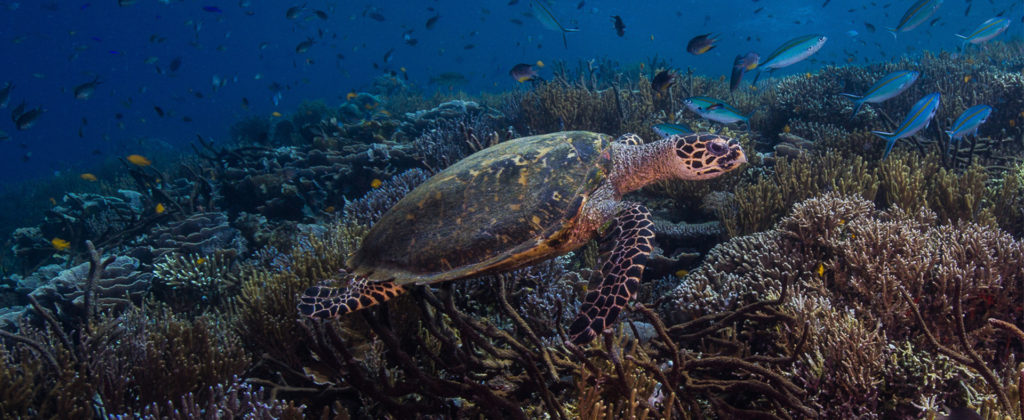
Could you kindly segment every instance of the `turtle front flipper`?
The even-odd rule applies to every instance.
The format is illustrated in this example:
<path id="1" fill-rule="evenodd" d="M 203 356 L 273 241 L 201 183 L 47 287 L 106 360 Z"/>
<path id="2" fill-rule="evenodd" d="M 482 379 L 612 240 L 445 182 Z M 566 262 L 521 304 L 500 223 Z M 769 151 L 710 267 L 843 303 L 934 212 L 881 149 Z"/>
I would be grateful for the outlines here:
<path id="1" fill-rule="evenodd" d="M 636 293 L 648 256 L 652 250 L 654 234 L 650 212 L 641 204 L 630 203 L 615 217 L 613 225 L 607 236 L 608 240 L 615 240 L 610 254 L 602 266 L 603 279 L 599 286 L 586 295 L 576 319 L 569 328 L 569 334 L 573 343 L 580 345 L 588 343 L 599 333 L 614 323 L 622 309 Z"/>
<path id="2" fill-rule="evenodd" d="M 301 298 L 298 307 L 301 314 L 312 318 L 324 319 L 336 317 L 384 302 L 405 292 L 407 288 L 391 281 L 381 282 L 372 282 L 364 277 L 358 277 L 350 282 L 349 287 L 345 288 L 335 288 L 323 286 L 313 286 L 306 290 Z"/>

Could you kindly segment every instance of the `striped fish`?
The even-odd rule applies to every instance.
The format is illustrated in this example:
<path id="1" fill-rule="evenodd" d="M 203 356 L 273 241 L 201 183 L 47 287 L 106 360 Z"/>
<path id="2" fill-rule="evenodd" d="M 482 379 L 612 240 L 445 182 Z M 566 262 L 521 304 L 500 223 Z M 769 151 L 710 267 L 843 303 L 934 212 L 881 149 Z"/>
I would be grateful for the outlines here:
<path id="1" fill-rule="evenodd" d="M 826 36 L 818 34 L 812 34 L 799 37 L 786 42 L 774 51 L 764 60 L 758 66 L 759 69 L 773 70 L 789 66 L 805 59 L 819 50 L 827 40 Z"/>
<path id="2" fill-rule="evenodd" d="M 653 126 L 652 128 L 655 133 L 664 138 L 674 135 L 682 135 L 689 134 L 694 132 L 691 128 L 683 124 L 662 123 Z"/>
<path id="3" fill-rule="evenodd" d="M 878 131 L 871 132 L 888 141 L 888 143 L 883 158 L 887 157 L 897 140 L 902 138 L 909 137 L 924 128 L 928 127 L 931 120 L 937 112 L 940 100 L 940 94 L 937 92 L 927 95 L 914 104 L 907 116 L 895 132 L 889 133 Z"/>
<path id="4" fill-rule="evenodd" d="M 985 122 L 993 110 L 989 105 L 977 105 L 965 110 L 955 121 L 951 127 L 946 133 L 951 137 L 951 144 L 958 141 L 965 136 L 976 134 L 978 130 L 979 125 Z"/>
<path id="5" fill-rule="evenodd" d="M 685 99 L 684 104 L 692 111 L 704 118 L 726 124 L 736 123 L 741 121 L 747 124 L 749 130 L 749 116 L 742 115 L 739 111 L 719 99 L 698 96 Z"/>
<path id="6" fill-rule="evenodd" d="M 906 12 L 900 20 L 898 24 L 895 28 L 885 28 L 896 38 L 898 32 L 907 32 L 917 27 L 931 17 L 942 3 L 942 0 L 920 0 L 912 5 Z"/>
<path id="7" fill-rule="evenodd" d="M 904 91 L 908 88 L 917 80 L 920 75 L 919 71 L 898 71 L 886 75 L 873 85 L 861 96 L 845 93 L 840 94 L 857 100 L 854 101 L 855 106 L 851 118 L 855 116 L 864 103 L 880 103 L 896 96 Z"/>
<path id="8" fill-rule="evenodd" d="M 1009 19 L 1001 17 L 994 17 L 986 21 L 968 35 L 964 35 L 956 34 L 956 36 L 964 40 L 964 44 L 968 43 L 977 45 L 988 41 L 1006 31 L 1011 22 Z"/>

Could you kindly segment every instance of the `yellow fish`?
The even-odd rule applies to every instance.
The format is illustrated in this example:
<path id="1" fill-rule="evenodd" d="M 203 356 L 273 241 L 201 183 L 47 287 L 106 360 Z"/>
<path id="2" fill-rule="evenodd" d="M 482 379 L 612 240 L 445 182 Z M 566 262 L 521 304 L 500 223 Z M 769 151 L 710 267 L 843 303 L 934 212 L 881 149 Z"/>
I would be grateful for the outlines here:
<path id="1" fill-rule="evenodd" d="M 816 271 L 819 277 L 823 276 L 825 269 L 823 263 L 820 263 Z"/>
<path id="2" fill-rule="evenodd" d="M 99 179 L 93 174 L 91 173 L 84 173 L 80 175 L 81 180 L 82 179 L 91 182 L 95 182 Z"/>
<path id="3" fill-rule="evenodd" d="M 334 206 L 329 206 L 324 209 L 324 212 L 331 213 L 335 212 L 335 210 L 336 210 Z"/>
<path id="4" fill-rule="evenodd" d="M 145 157 L 137 154 L 133 154 L 126 157 L 129 162 L 135 165 L 143 167 L 151 165 L 151 161 Z"/>
<path id="5" fill-rule="evenodd" d="M 676 277 L 682 278 L 688 275 L 689 271 L 685 269 L 680 269 L 674 273 Z"/>
<path id="6" fill-rule="evenodd" d="M 545 65 L 543 61 L 539 60 L 537 60 L 535 64 L 536 64 L 537 67 L 543 68 Z"/>
<path id="7" fill-rule="evenodd" d="M 166 211 L 165 207 L 162 203 L 158 203 L 155 208 L 155 212 L 158 214 L 161 214 L 165 212 Z"/>
<path id="8" fill-rule="evenodd" d="M 275 111 L 270 114 L 274 117 L 282 117 L 282 114 L 279 112 Z"/>
<path id="9" fill-rule="evenodd" d="M 70 248 L 71 244 L 67 241 L 58 237 L 54 237 L 51 241 L 53 248 L 58 251 L 62 251 Z"/>
<path id="10" fill-rule="evenodd" d="M 964 83 L 967 83 L 971 81 L 972 77 L 971 75 L 965 75 L 963 79 Z"/>
<path id="11" fill-rule="evenodd" d="M 353 92 L 349 92 L 346 96 L 346 100 L 351 100 L 357 97 L 358 95 L 356 92 L 352 91 Z"/>
<path id="12" fill-rule="evenodd" d="M 789 125 L 788 124 L 783 127 L 783 132 L 786 133 L 790 133 L 791 131 L 791 129 Z"/>
<path id="13" fill-rule="evenodd" d="M 197 258 L 195 262 L 197 265 L 205 263 L 207 260 L 204 258 L 200 257 L 198 258 Z"/>
<path id="14" fill-rule="evenodd" d="M 376 178 L 371 181 L 370 186 L 375 189 L 380 188 L 382 185 L 383 184 L 381 180 Z"/>

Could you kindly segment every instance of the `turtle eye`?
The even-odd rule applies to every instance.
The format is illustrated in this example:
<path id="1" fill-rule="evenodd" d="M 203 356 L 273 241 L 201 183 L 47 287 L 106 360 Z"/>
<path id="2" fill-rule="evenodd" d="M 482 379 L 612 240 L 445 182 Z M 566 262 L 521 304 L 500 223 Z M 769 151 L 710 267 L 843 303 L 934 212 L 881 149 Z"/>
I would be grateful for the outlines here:
<path id="1" fill-rule="evenodd" d="M 708 144 L 707 149 L 712 155 L 717 156 L 722 156 L 726 154 L 728 150 L 726 143 L 722 141 L 713 141 Z"/>

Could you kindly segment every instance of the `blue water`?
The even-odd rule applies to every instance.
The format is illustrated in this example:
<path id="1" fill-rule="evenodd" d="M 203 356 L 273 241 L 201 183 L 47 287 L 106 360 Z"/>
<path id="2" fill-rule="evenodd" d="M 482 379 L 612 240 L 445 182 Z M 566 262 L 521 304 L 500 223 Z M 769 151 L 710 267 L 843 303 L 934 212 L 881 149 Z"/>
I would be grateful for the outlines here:
<path id="1" fill-rule="evenodd" d="M 410 80 L 426 92 L 449 88 L 428 83 L 431 77 L 444 72 L 461 72 L 469 81 L 456 89 L 471 93 L 523 88 L 507 75 L 514 64 L 565 61 L 574 66 L 577 61 L 603 56 L 631 66 L 657 55 L 675 67 L 710 75 L 727 75 L 735 55 L 754 50 L 765 56 L 787 39 L 811 33 L 826 34 L 830 39 L 816 56 L 776 74 L 816 71 L 825 64 L 863 64 L 927 50 L 957 51 L 962 42 L 953 34 L 966 33 L 1001 11 L 1014 23 L 997 41 L 1024 35 L 1021 0 L 947 0 L 929 21 L 896 40 L 883 28 L 895 25 L 912 1 L 689 1 L 558 1 L 549 8 L 564 25 L 581 29 L 567 35 L 568 48 L 564 47 L 559 33 L 545 29 L 530 13 L 530 1 L 404 1 L 315 1 L 288 3 L 273 1 L 139 1 L 121 8 L 116 1 L 50 1 L 0 2 L 0 43 L 5 64 L 0 67 L 0 81 L 16 85 L 0 126 L 12 138 L 0 144 L 0 186 L 21 180 L 44 178 L 59 172 L 87 172 L 107 159 L 165 148 L 186 152 L 197 135 L 224 142 L 233 123 L 247 116 L 293 112 L 300 102 L 321 99 L 332 105 L 342 103 L 347 92 L 368 86 L 375 75 L 404 68 Z M 7 116 L 20 101 L 47 110 L 34 127 L 19 132 Z M 708 32 L 721 34 L 717 48 L 698 57 L 684 50 L 691 37 Z M 88 100 L 75 99 L 72 89 L 97 77 L 102 83 Z M 626 25 L 624 38 L 616 36 L 610 16 L 619 14 Z M 295 20 L 285 18 L 286 8 L 306 4 Z M 296 45 L 310 37 L 316 42 L 304 53 L 296 53 Z M 402 34 L 410 29 L 416 45 L 406 44 Z M 273 104 L 274 84 L 281 86 L 279 104 Z M 179 56 L 181 67 L 173 72 L 167 68 Z M 432 30 L 425 27 L 426 20 L 439 16 Z M 539 70 L 542 77 L 550 77 L 551 65 Z M 326 21 L 314 15 L 315 9 L 327 13 Z M 215 76 L 226 82 L 214 91 Z"/>

